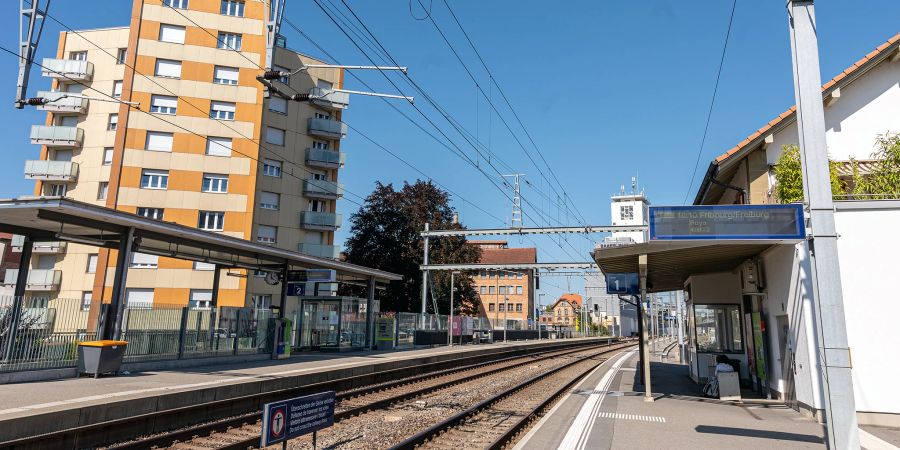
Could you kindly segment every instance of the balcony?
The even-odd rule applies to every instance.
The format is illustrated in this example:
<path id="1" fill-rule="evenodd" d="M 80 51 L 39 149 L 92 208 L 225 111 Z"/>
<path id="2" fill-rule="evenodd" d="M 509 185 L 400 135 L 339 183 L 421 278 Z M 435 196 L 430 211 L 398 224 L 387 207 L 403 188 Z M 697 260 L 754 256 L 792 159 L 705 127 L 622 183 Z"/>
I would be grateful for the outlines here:
<path id="1" fill-rule="evenodd" d="M 332 245 L 300 243 L 298 247 L 298 252 L 317 257 L 335 259 L 339 258 L 340 250 L 339 246 Z"/>
<path id="2" fill-rule="evenodd" d="M 80 147 L 83 141 L 83 130 L 77 127 L 58 126 L 33 125 L 31 129 L 31 144 L 46 145 L 49 147 L 67 148 Z"/>
<path id="3" fill-rule="evenodd" d="M 65 252 L 67 245 L 67 243 L 63 241 L 51 241 L 47 242 L 34 242 L 32 248 L 32 253 L 53 254 L 60 254 Z M 20 235 L 13 235 L 11 242 L 11 250 L 14 252 L 21 252 L 24 244 L 24 236 Z"/>
<path id="4" fill-rule="evenodd" d="M 336 92 L 330 89 L 316 87 L 309 90 L 310 99 L 310 103 L 323 108 L 335 111 L 346 109 L 349 105 L 349 94 L 344 92 Z"/>
<path id="5" fill-rule="evenodd" d="M 336 199 L 343 195 L 343 185 L 339 183 L 335 183 L 327 180 L 304 180 L 303 185 L 303 195 L 309 198 L 326 199 Z"/>
<path id="6" fill-rule="evenodd" d="M 345 162 L 345 155 L 344 153 L 331 150 L 311 148 L 306 148 L 306 164 L 310 166 L 329 169 L 336 169 L 342 167 Z"/>
<path id="7" fill-rule="evenodd" d="M 347 128 L 346 124 L 335 120 L 316 118 L 309 118 L 308 123 L 308 134 L 312 136 L 321 137 L 329 139 L 343 139 L 347 134 Z"/>
<path id="8" fill-rule="evenodd" d="M 50 111 L 58 113 L 64 113 L 84 114 L 87 110 L 89 101 L 87 98 L 71 96 L 68 95 L 81 95 L 79 94 L 71 94 L 63 92 L 39 91 L 36 97 L 45 98 L 49 100 L 47 104 L 36 106 L 38 110 Z"/>
<path id="9" fill-rule="evenodd" d="M 93 64 L 87 61 L 49 58 L 42 59 L 42 75 L 46 77 L 57 79 L 64 81 L 87 81 L 91 80 L 94 69 Z"/>
<path id="10" fill-rule="evenodd" d="M 305 211 L 300 213 L 300 227 L 309 230 L 316 230 L 329 231 L 339 228 L 343 217 L 339 214 L 321 212 Z"/>
<path id="11" fill-rule="evenodd" d="M 54 291 L 58 290 L 60 285 L 62 272 L 59 270 L 53 270 L 31 269 L 28 273 L 26 287 L 26 291 Z M 6 286 L 15 286 L 18 275 L 18 269 L 7 269 L 2 283 Z"/>
<path id="12" fill-rule="evenodd" d="M 77 180 L 79 169 L 78 163 L 67 161 L 33 160 L 26 160 L 24 172 L 26 179 L 48 181 L 58 181 L 73 182 Z"/>

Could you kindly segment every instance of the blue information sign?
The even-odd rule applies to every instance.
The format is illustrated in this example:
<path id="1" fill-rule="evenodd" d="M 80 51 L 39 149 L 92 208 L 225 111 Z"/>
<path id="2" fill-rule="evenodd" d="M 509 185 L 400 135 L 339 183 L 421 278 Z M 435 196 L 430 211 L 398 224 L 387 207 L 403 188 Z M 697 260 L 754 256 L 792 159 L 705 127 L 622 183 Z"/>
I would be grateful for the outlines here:
<path id="1" fill-rule="evenodd" d="M 297 283 L 289 282 L 287 285 L 287 296 L 305 296 L 305 291 L 306 283 Z"/>
<path id="2" fill-rule="evenodd" d="M 805 238 L 805 226 L 802 204 L 778 204 L 774 205 L 734 205 L 649 207 L 650 240 L 801 240 Z"/>
<path id="3" fill-rule="evenodd" d="M 638 273 L 606 273 L 606 282 L 607 294 L 630 295 L 640 295 L 639 280 Z"/>
<path id="4" fill-rule="evenodd" d="M 317 431 L 332 426 L 334 421 L 335 391 L 330 391 L 317 394 L 276 402 L 266 404 L 263 412 L 261 444 L 261 448 Z"/>

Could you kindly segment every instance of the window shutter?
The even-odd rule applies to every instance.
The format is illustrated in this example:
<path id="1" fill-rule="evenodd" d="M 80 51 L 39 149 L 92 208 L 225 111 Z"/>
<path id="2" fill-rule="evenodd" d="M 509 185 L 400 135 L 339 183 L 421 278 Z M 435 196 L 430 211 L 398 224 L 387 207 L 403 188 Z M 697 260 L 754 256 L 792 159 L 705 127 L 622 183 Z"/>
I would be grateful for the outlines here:
<path id="1" fill-rule="evenodd" d="M 270 97 L 268 103 L 268 110 L 284 114 L 287 114 L 287 102 L 285 99 L 278 97 Z"/>
<path id="2" fill-rule="evenodd" d="M 214 156 L 231 156 L 232 150 L 232 139 L 228 138 L 214 137 L 208 137 L 207 148 L 206 154 Z"/>
<path id="3" fill-rule="evenodd" d="M 153 289 L 126 289 L 126 305 L 129 307 L 135 307 L 139 308 L 144 307 L 151 307 L 153 303 L 154 293 Z"/>
<path id="4" fill-rule="evenodd" d="M 239 69 L 230 67 L 226 67 L 216 66 L 215 69 L 214 77 L 218 82 L 228 84 L 237 84 L 239 75 Z"/>
<path id="5" fill-rule="evenodd" d="M 267 127 L 266 130 L 266 142 L 275 145 L 283 146 L 285 143 L 285 131 L 277 128 Z"/>
<path id="6" fill-rule="evenodd" d="M 171 60 L 157 59 L 156 68 L 156 75 L 166 77 L 180 78 L 181 74 L 181 62 Z"/>
<path id="7" fill-rule="evenodd" d="M 178 26 L 162 24 L 160 28 L 159 40 L 161 41 L 180 44 L 183 44 L 185 40 L 185 28 Z"/>
<path id="8" fill-rule="evenodd" d="M 170 133 L 147 131 L 146 150 L 161 151 L 172 151 L 173 139 L 173 133 Z"/>
<path id="9" fill-rule="evenodd" d="M 157 266 L 158 262 L 158 256 L 137 252 L 133 253 L 132 265 L 139 266 Z"/>

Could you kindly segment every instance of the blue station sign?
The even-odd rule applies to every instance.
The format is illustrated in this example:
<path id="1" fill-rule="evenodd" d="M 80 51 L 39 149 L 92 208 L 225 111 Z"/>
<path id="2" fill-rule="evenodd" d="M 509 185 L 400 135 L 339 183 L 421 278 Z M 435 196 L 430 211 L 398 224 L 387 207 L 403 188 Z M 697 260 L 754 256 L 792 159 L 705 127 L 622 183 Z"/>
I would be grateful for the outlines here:
<path id="1" fill-rule="evenodd" d="M 649 207 L 650 240 L 800 240 L 805 239 L 805 224 L 802 204 L 778 204 L 774 205 L 734 205 Z"/>
<path id="2" fill-rule="evenodd" d="M 606 273 L 606 286 L 607 294 L 630 295 L 640 295 L 639 282 L 639 278 L 637 273 Z"/>
<path id="3" fill-rule="evenodd" d="M 265 404 L 263 412 L 261 443 L 262 448 L 323 429 L 332 426 L 334 421 L 335 391 L 330 391 L 322 393 Z"/>

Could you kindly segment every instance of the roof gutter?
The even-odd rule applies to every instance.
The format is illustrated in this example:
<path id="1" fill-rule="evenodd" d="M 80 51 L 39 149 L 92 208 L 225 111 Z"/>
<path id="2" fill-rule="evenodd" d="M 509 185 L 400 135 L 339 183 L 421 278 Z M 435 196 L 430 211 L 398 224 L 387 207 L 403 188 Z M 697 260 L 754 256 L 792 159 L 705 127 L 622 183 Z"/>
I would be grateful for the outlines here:
<path id="1" fill-rule="evenodd" d="M 715 160 L 710 163 L 703 180 L 693 202 L 694 205 L 700 205 L 707 196 L 712 180 L 714 180 L 718 173 L 719 167 Z"/>

